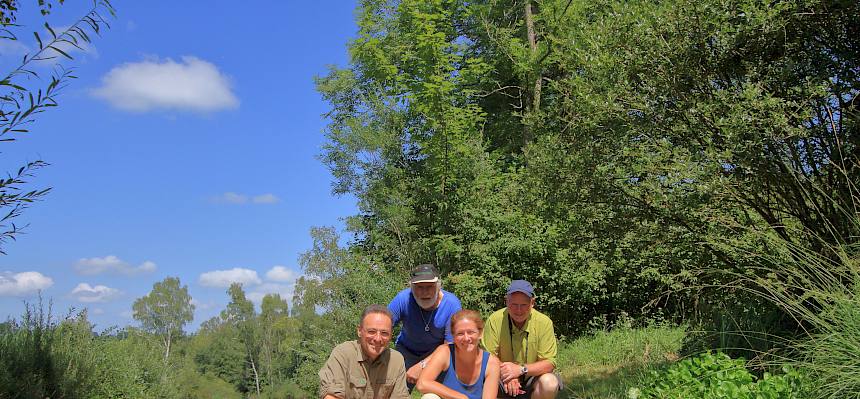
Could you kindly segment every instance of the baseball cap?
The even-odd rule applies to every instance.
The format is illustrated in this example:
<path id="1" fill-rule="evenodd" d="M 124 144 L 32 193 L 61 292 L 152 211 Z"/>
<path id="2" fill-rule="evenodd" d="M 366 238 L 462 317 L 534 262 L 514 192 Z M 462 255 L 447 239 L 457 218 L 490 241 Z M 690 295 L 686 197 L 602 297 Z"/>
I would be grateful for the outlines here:
<path id="1" fill-rule="evenodd" d="M 410 284 L 428 282 L 435 282 L 439 281 L 439 276 L 437 271 L 433 264 L 421 264 L 412 269 L 411 273 Z"/>
<path id="2" fill-rule="evenodd" d="M 506 295 L 509 295 L 515 292 L 520 292 L 526 295 L 530 298 L 534 298 L 534 291 L 532 285 L 528 281 L 524 280 L 513 280 L 508 287 Z"/>

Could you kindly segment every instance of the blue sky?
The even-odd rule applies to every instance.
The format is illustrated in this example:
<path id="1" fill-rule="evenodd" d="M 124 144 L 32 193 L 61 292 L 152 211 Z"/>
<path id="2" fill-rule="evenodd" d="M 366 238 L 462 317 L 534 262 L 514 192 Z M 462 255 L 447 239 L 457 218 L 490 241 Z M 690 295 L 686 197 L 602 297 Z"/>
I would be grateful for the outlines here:
<path id="1" fill-rule="evenodd" d="M 97 329 L 134 324 L 130 305 L 166 276 L 175 276 L 188 286 L 197 308 L 191 330 L 220 311 L 227 302 L 226 289 L 231 281 L 243 282 L 250 297 L 258 301 L 268 291 L 290 296 L 299 270 L 298 256 L 312 246 L 308 230 L 313 226 L 343 226 L 342 218 L 356 212 L 355 199 L 331 195 L 331 175 L 317 157 L 324 140 L 326 105 L 314 89 L 313 76 L 324 75 L 328 65 L 345 65 L 348 61 L 346 45 L 356 32 L 353 0 L 221 2 L 215 1 L 114 1 L 117 17 L 107 31 L 71 63 L 78 77 L 59 97 L 60 106 L 39 116 L 30 133 L 0 147 L 0 171 L 11 172 L 27 160 L 43 159 L 52 165 L 36 174 L 33 187 L 53 187 L 53 191 L 16 220 L 16 224 L 30 224 L 25 233 L 3 247 L 8 254 L 0 257 L 0 317 L 20 317 L 26 301 L 35 302 L 37 289 L 52 302 L 55 314 L 86 307 Z M 19 31 L 20 44 L 0 46 L 4 75 L 9 63 L 37 45 L 30 32 L 43 21 L 30 15 L 36 2 L 26 2 L 18 20 L 29 28 Z M 49 19 L 54 26 L 70 25 L 90 2 L 72 1 L 58 8 Z"/>

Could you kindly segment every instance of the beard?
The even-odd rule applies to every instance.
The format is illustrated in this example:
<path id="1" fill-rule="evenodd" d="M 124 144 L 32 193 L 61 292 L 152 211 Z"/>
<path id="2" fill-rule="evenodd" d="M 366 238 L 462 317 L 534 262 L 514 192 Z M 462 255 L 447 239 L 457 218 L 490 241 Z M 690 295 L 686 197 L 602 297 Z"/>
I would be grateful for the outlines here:
<path id="1" fill-rule="evenodd" d="M 439 295 L 439 291 L 437 290 L 433 297 L 429 299 L 424 300 L 417 297 L 413 294 L 413 296 L 419 306 L 423 309 L 428 310 L 433 308 L 436 306 Z"/>

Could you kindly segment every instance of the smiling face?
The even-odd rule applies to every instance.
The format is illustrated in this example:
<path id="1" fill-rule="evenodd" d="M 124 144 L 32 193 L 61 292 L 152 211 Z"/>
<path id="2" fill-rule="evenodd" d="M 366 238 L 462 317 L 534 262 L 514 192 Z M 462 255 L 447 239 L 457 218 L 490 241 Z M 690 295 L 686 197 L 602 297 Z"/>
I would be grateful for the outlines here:
<path id="1" fill-rule="evenodd" d="M 380 354 L 387 348 L 391 338 L 392 332 L 392 321 L 387 315 L 380 313 L 370 313 L 365 316 L 357 330 L 360 345 L 365 357 L 372 361 L 379 357 Z"/>
<path id="2" fill-rule="evenodd" d="M 436 282 L 423 282 L 419 283 L 415 283 L 411 284 L 411 288 L 412 294 L 418 304 L 422 309 L 429 310 L 433 309 L 437 304 L 440 291 L 441 291 L 440 284 Z"/>
<path id="3" fill-rule="evenodd" d="M 453 332 L 454 343 L 457 349 L 465 351 L 476 351 L 482 335 L 482 330 L 475 321 L 469 318 L 465 318 L 456 322 L 453 327 Z"/>
<path id="4" fill-rule="evenodd" d="M 525 294 L 520 292 L 515 292 L 506 297 L 506 303 L 509 315 L 512 321 L 520 328 L 528 318 L 531 310 L 535 302 L 534 298 L 531 298 Z"/>

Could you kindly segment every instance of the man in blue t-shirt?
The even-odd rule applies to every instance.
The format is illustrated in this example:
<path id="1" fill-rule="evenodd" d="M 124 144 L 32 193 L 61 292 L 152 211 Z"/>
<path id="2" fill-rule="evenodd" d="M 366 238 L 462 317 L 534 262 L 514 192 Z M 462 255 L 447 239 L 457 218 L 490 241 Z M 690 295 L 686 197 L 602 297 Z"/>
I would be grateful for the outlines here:
<path id="1" fill-rule="evenodd" d="M 450 317 L 461 309 L 461 303 L 455 295 L 442 289 L 438 272 L 432 264 L 422 264 L 411 270 L 410 287 L 399 292 L 388 306 L 393 316 L 393 325 L 403 322 L 394 348 L 403 355 L 405 362 L 407 386 L 411 392 L 418 377 L 426 365 L 426 358 L 440 345 L 446 342 L 454 342 L 450 329 Z"/>

